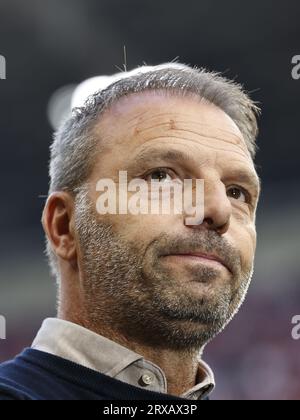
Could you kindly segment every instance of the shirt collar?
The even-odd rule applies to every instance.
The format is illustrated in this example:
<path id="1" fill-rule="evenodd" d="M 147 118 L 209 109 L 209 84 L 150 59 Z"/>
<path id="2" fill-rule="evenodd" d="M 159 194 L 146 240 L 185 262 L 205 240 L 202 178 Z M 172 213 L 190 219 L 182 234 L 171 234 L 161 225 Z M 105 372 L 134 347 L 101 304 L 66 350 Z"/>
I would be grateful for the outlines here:
<path id="1" fill-rule="evenodd" d="M 156 365 L 151 362 L 146 360 L 140 355 L 103 336 L 97 334 L 83 327 L 64 320 L 52 318 L 47 318 L 44 322 L 32 345 L 33 349 L 45 352 L 57 356 L 132 385 L 156 392 L 167 393 L 167 381 L 164 372 Z M 181 397 L 194 400 L 206 398 L 213 389 L 215 385 L 214 376 L 210 368 L 199 357 L 197 383 L 193 388 L 181 395 Z"/>

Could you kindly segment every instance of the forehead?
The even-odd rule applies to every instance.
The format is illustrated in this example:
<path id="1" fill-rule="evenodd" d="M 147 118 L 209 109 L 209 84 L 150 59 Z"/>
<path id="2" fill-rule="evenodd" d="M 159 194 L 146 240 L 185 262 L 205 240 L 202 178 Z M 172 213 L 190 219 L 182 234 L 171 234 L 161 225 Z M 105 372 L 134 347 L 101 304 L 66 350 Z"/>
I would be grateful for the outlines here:
<path id="1" fill-rule="evenodd" d="M 212 104 L 194 97 L 181 97 L 170 94 L 166 95 L 165 92 L 150 91 L 132 95 L 122 98 L 103 114 L 96 130 L 101 138 L 101 142 L 109 149 L 132 156 L 137 152 L 155 146 L 168 145 L 180 146 L 193 153 L 199 152 L 213 155 L 215 159 L 226 156 L 235 159 L 253 163 L 242 134 L 236 124 L 224 111 Z"/>

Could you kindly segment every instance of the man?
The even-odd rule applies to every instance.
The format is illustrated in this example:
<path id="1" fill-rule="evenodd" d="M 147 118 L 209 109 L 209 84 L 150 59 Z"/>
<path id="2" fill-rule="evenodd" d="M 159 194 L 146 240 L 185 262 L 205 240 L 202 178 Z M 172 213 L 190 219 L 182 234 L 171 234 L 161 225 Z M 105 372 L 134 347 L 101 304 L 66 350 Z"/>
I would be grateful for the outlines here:
<path id="1" fill-rule="evenodd" d="M 260 188 L 258 178 L 253 161 L 257 134 L 256 107 L 240 86 L 214 73 L 179 64 L 170 63 L 160 66 L 139 68 L 113 77 L 65 122 L 56 134 L 51 150 L 50 175 L 50 189 L 42 220 L 47 237 L 50 263 L 58 285 L 58 318 L 45 321 L 32 346 L 16 358 L 0 367 L 0 394 L 2 399 L 183 399 L 195 400 L 206 399 L 214 386 L 213 372 L 200 358 L 207 343 L 220 333 L 237 312 L 244 299 L 251 280 L 256 243 L 255 217 Z M 188 211 L 155 214 L 124 211 L 123 200 L 132 198 L 132 189 L 117 197 L 119 212 L 101 212 L 99 201 L 99 180 L 108 179 L 120 187 L 120 171 L 127 174 L 127 181 L 138 180 L 145 184 L 180 185 L 187 179 L 204 180 L 204 200 L 203 217 L 196 223 L 187 223 Z M 149 197 L 142 195 L 141 202 L 148 203 Z"/>

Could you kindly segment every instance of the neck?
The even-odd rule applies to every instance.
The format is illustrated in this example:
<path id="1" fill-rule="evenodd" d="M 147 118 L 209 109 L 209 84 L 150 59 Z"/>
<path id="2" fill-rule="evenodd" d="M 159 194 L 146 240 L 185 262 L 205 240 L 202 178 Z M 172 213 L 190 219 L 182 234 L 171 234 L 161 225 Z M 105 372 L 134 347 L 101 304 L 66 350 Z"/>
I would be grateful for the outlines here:
<path id="1" fill-rule="evenodd" d="M 143 357 L 161 368 L 165 375 L 167 380 L 167 393 L 178 397 L 196 385 L 197 380 L 199 351 L 191 352 L 185 352 L 169 349 L 153 348 L 145 346 L 132 342 L 130 347 L 135 352 L 142 355 Z"/>
<path id="2" fill-rule="evenodd" d="M 136 339 L 131 335 L 130 337 L 124 333 L 125 328 L 117 328 L 117 324 L 116 320 L 112 319 L 106 305 L 103 305 L 103 310 L 99 318 L 102 322 L 93 322 L 89 316 L 88 309 L 82 300 L 82 295 L 79 286 L 74 287 L 75 282 L 74 280 L 71 287 L 62 287 L 60 293 L 61 298 L 59 308 L 59 318 L 82 326 L 87 329 L 105 337 L 133 351 L 159 367 L 165 374 L 167 382 L 167 393 L 178 397 L 196 385 L 200 350 L 199 348 L 191 350 L 190 349 L 178 350 L 167 346 L 163 347 L 158 345 L 148 343 L 140 337 Z M 65 285 L 66 281 L 61 284 Z"/>
<path id="3" fill-rule="evenodd" d="M 124 334 L 119 333 L 116 329 L 110 328 L 105 322 L 100 325 L 93 325 L 81 317 L 77 316 L 73 313 L 71 316 L 61 311 L 59 314 L 59 318 L 82 326 L 119 344 L 142 356 L 147 360 L 160 367 L 166 376 L 167 384 L 167 391 L 169 395 L 180 396 L 197 384 L 197 376 L 200 350 L 186 351 L 180 351 L 165 347 L 166 348 L 153 347 L 130 338 L 130 339 Z"/>

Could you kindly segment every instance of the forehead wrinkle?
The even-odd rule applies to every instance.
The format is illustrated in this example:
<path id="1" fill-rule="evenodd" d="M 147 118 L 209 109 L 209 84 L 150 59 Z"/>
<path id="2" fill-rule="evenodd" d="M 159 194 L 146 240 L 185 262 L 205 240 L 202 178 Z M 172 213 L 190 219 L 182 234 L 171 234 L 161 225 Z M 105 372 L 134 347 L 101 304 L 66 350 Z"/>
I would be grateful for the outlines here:
<path id="1" fill-rule="evenodd" d="M 249 158 L 249 157 L 245 152 L 241 152 L 236 150 L 227 150 L 229 149 L 215 147 L 206 143 L 202 142 L 201 141 L 188 138 L 181 136 L 177 136 L 173 134 L 169 134 L 171 135 L 165 136 L 151 137 L 144 142 L 144 144 L 150 141 L 154 141 L 159 139 L 170 142 L 170 139 L 174 139 L 183 140 L 189 141 L 195 143 L 195 145 L 200 145 L 208 148 L 213 149 L 216 151 L 225 151 L 225 152 L 238 154 L 240 156 Z M 188 146 L 185 144 L 179 143 L 181 144 L 186 147 Z"/>
<path id="2" fill-rule="evenodd" d="M 193 121 L 181 121 L 170 119 L 168 121 L 160 122 L 144 127 L 139 125 L 133 124 L 128 128 L 133 130 L 133 135 L 135 136 L 142 135 L 147 132 L 156 129 L 160 129 L 175 132 L 186 132 L 198 136 L 207 137 L 205 138 L 221 141 L 230 144 L 234 144 L 242 150 L 248 149 L 245 140 L 236 134 L 231 131 L 215 127 L 210 124 L 201 123 Z M 188 129 L 189 125 L 194 125 L 204 129 L 207 128 L 213 131 L 217 133 L 213 134 L 189 128 Z M 222 135 L 225 134 L 230 137 L 226 138 Z M 221 133 L 221 136 L 218 135 Z"/>
<path id="3" fill-rule="evenodd" d="M 197 125 L 201 127 L 206 127 L 211 128 L 213 129 L 229 135 L 235 137 L 238 142 L 240 142 L 244 140 L 238 135 L 232 131 L 227 130 L 219 127 L 215 127 L 210 124 L 196 121 L 182 121 L 178 120 L 177 122 L 181 124 L 193 124 Z"/>
<path id="4" fill-rule="evenodd" d="M 180 116 L 181 117 L 185 117 L 190 118 L 191 115 L 188 113 L 180 112 L 180 114 L 174 111 L 158 112 L 156 114 L 152 115 L 151 114 L 153 110 L 151 109 L 145 109 L 133 117 L 125 121 L 129 123 L 136 120 L 139 120 L 138 123 L 144 123 L 147 121 L 151 121 L 162 117 L 173 118 Z M 146 118 L 140 118 L 144 116 Z M 151 113 L 150 114 L 150 115 L 147 114 Z"/>
<path id="5" fill-rule="evenodd" d="M 149 159 L 158 159 L 174 161 L 179 161 L 182 163 L 189 163 L 193 162 L 193 166 L 202 166 L 210 160 L 208 158 L 202 159 L 202 161 L 195 159 L 195 155 L 193 153 L 190 149 L 186 149 L 182 150 L 172 148 L 168 148 L 164 145 L 162 148 L 158 148 L 151 145 L 146 147 L 134 156 L 134 160 L 140 163 L 146 162 L 145 163 L 149 162 Z M 182 143 L 180 146 L 184 146 Z"/>
<path id="6" fill-rule="evenodd" d="M 145 120 L 151 121 L 151 120 L 163 117 L 167 117 L 167 118 L 171 116 L 174 117 L 180 115 L 174 111 L 158 112 L 153 115 L 151 115 L 152 109 L 145 109 L 138 114 L 136 115 L 132 118 L 126 121 L 128 121 L 129 122 L 139 118 L 142 116 L 145 116 Z M 181 113 L 180 114 L 182 116 L 190 116 L 189 114 Z M 147 114 L 151 113 L 150 114 L 150 115 Z"/>
<path id="7" fill-rule="evenodd" d="M 170 123 L 174 124 L 176 128 L 172 129 L 175 131 L 186 131 L 191 132 L 195 134 L 198 134 L 198 132 L 187 128 L 178 128 L 178 124 L 186 125 L 191 124 L 197 125 L 201 127 L 208 128 L 224 133 L 236 138 L 236 140 L 234 144 L 237 144 L 242 142 L 242 140 L 239 136 L 234 133 L 227 130 L 221 129 L 217 127 L 212 127 L 212 125 L 210 124 L 201 123 L 185 121 L 175 121 L 172 119 L 167 120 L 169 121 L 161 122 L 145 127 L 138 127 L 135 125 L 129 126 L 129 128 L 138 128 L 139 133 L 142 133 L 149 130 L 161 127 L 170 126 Z M 199 134 L 202 135 L 201 131 Z M 219 139 L 220 138 L 216 137 L 215 138 Z M 210 137 L 214 138 L 214 136 Z"/>
<path id="8" fill-rule="evenodd" d="M 175 117 L 168 114 L 171 117 L 166 121 L 151 125 L 143 127 L 136 127 L 136 125 L 132 125 L 128 127 L 131 128 L 138 128 L 140 132 L 142 132 L 155 128 L 162 126 L 162 127 L 167 126 L 169 126 L 171 121 L 176 126 L 175 130 L 184 130 L 193 132 L 194 131 L 183 128 L 177 128 L 177 124 L 184 125 L 190 125 L 188 124 L 195 125 L 200 127 L 209 128 L 215 130 L 233 137 L 236 139 L 236 144 L 240 143 L 244 141 L 242 137 L 232 131 L 213 126 L 210 124 L 196 121 L 188 120 L 180 120 L 176 119 L 174 122 L 173 118 Z M 150 121 L 157 118 L 157 116 L 152 117 L 147 120 Z M 142 121 L 138 122 L 142 125 Z"/>
<path id="9" fill-rule="evenodd" d="M 216 136 L 205 134 L 204 133 L 188 129 L 183 129 L 175 128 L 174 131 L 191 133 L 201 137 L 203 137 L 207 139 L 211 139 L 221 141 L 226 143 L 235 145 L 241 149 L 244 150 L 243 143 L 242 145 L 240 138 L 237 144 L 237 142 L 233 142 L 229 140 Z"/>

